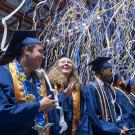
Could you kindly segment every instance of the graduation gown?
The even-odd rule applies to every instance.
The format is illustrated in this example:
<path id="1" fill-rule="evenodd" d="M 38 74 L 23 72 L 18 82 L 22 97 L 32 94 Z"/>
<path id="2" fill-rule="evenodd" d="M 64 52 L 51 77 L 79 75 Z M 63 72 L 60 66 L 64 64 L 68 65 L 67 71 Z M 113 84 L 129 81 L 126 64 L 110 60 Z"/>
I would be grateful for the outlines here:
<path id="1" fill-rule="evenodd" d="M 111 117 L 109 121 L 109 118 L 107 122 L 105 119 L 106 115 L 105 114 L 104 102 L 101 102 L 106 98 L 102 97 L 101 91 L 102 92 L 97 82 L 98 81 L 93 81 L 95 82 L 89 83 L 84 87 L 84 91 L 85 95 L 87 109 L 88 115 L 88 120 L 91 125 L 92 129 L 93 135 L 119 135 L 121 130 L 116 123 L 115 110 L 111 102 L 111 96 L 108 89 L 104 89 L 105 94 L 106 92 L 107 101 L 109 105 L 109 110 L 107 110 L 111 112 L 108 112 L 109 116 Z M 113 119 L 113 123 L 112 121 Z"/>
<path id="2" fill-rule="evenodd" d="M 119 109 L 117 112 L 117 116 L 119 116 L 121 117 L 121 120 L 118 120 L 117 123 L 119 126 L 120 127 L 122 128 L 124 126 L 128 128 L 130 128 L 129 125 L 129 120 L 130 122 L 129 116 L 129 112 L 131 112 L 132 108 L 132 103 L 130 99 L 123 91 L 118 88 L 115 87 L 114 90 L 115 88 L 116 96 L 116 110 L 118 106 L 119 108 L 117 109 Z M 119 110 L 120 110 L 121 108 L 121 112 L 122 114 L 120 114 Z M 123 115 L 121 116 L 119 115 Z"/>
<path id="3" fill-rule="evenodd" d="M 11 75 L 9 71 L 8 65 L 3 65 L 5 66 L 0 66 L 0 134 L 7 135 L 36 135 L 36 131 L 31 128 L 34 126 L 34 120 L 38 112 L 39 106 L 40 106 L 39 102 L 28 103 L 24 103 L 18 104 L 15 97 L 14 90 L 13 81 Z"/>
<path id="4" fill-rule="evenodd" d="M 16 98 L 15 96 L 15 92 L 14 88 L 13 81 L 11 74 L 9 70 L 9 65 L 3 65 L 5 66 L 0 66 L 0 76 L 1 74 L 0 81 L 0 98 L 1 96 L 0 101 L 0 133 L 2 133 L 5 135 L 37 135 L 37 132 L 31 128 L 35 125 L 34 120 L 38 112 L 40 104 L 38 101 L 31 103 L 23 103 L 25 102 L 18 103 Z M 48 122 L 53 123 L 55 124 L 50 128 L 50 135 L 58 135 L 60 127 L 59 126 L 59 116 L 57 112 L 58 110 L 55 108 L 48 112 Z M 30 87 L 32 87 L 33 93 L 35 95 L 37 94 L 37 90 L 36 86 L 32 83 L 31 82 Z M 47 95 L 52 95 L 53 97 L 53 93 L 49 90 L 49 86 L 46 82 L 46 89 Z M 9 125 L 8 127 L 6 126 Z"/>
<path id="5" fill-rule="evenodd" d="M 74 116 L 74 112 L 73 112 L 75 108 L 74 109 L 73 96 L 71 96 L 65 97 L 64 93 L 65 92 L 61 91 L 59 93 L 59 103 L 60 105 L 63 109 L 65 121 L 66 121 L 68 128 L 62 135 L 73 135 L 73 122 Z M 79 119 L 83 118 L 82 117 L 83 114 L 84 116 L 84 97 L 82 91 L 77 91 L 80 92 L 80 97 L 77 98 L 81 98 L 79 100 L 80 104 L 78 109 L 76 108 L 79 112 L 76 113 L 79 113 Z M 74 133 L 74 134 L 78 135 L 82 135 L 82 131 L 85 131 L 86 132 L 84 127 L 82 126 L 81 125 L 78 129 L 78 125 L 80 125 L 80 119 L 76 125 L 77 125 L 77 126 L 75 130 L 77 130 Z M 85 134 L 83 135 L 88 135 L 86 134 Z"/>
<path id="6" fill-rule="evenodd" d="M 116 102 L 120 105 L 122 112 L 121 121 L 118 121 L 118 125 L 121 127 L 125 126 L 130 129 L 131 128 L 135 128 L 135 105 L 134 105 L 132 100 L 130 99 L 132 98 L 130 98 L 119 89 L 117 88 L 115 88 L 116 94 Z M 133 131 L 131 130 L 130 132 L 132 133 Z M 135 135 L 135 131 L 134 129 L 134 133 Z"/>
<path id="7" fill-rule="evenodd" d="M 128 96 L 131 100 L 133 104 L 131 110 L 129 112 L 129 127 L 131 128 L 135 128 L 135 96 L 131 94 L 128 94 Z M 135 135 L 135 131 L 134 129 L 134 133 Z M 132 132 L 133 132 L 133 131 L 132 130 Z"/>
<path id="8" fill-rule="evenodd" d="M 128 96 L 134 105 L 135 105 L 135 95 L 131 93 L 129 94 L 128 95 Z"/>
<path id="9" fill-rule="evenodd" d="M 81 106 L 82 106 L 81 113 L 80 121 L 76 131 L 76 135 L 93 135 L 91 124 L 88 118 L 88 114 L 85 100 L 84 95 L 84 93 L 82 93 L 83 97 L 82 95 L 83 99 L 83 102 L 80 103 L 82 103 Z"/>

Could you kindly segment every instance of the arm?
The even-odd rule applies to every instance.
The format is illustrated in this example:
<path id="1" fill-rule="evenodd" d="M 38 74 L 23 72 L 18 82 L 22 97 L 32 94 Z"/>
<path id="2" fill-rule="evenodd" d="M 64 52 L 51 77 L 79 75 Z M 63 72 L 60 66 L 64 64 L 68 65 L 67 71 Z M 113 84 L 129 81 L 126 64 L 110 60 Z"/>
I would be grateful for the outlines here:
<path id="1" fill-rule="evenodd" d="M 54 107 L 56 102 L 57 101 L 51 100 L 51 96 L 45 97 L 39 102 L 25 103 L 17 103 L 16 98 L 14 94 L 14 91 L 12 79 L 10 72 L 9 73 L 8 68 L 2 67 L 0 67 L 0 72 L 2 76 L 0 79 L 0 85 L 1 91 L 2 95 L 1 93 L 0 105 L 1 103 L 0 112 L 0 116 L 2 120 L 8 119 L 8 121 L 16 123 L 16 122 L 22 124 L 33 125 L 35 117 L 39 111 L 46 111 Z"/>
<path id="2" fill-rule="evenodd" d="M 9 72 L 6 68 L 2 67 L 0 67 L 0 75 L 1 73 L 0 82 L 0 119 L 4 121 L 5 119 L 11 122 L 13 122 L 29 124 L 31 125 L 34 121 L 34 119 L 39 109 L 40 105 L 40 103 L 38 102 L 31 103 L 27 104 L 27 103 L 18 104 L 14 95 L 14 91 L 13 87 L 12 78 Z"/>

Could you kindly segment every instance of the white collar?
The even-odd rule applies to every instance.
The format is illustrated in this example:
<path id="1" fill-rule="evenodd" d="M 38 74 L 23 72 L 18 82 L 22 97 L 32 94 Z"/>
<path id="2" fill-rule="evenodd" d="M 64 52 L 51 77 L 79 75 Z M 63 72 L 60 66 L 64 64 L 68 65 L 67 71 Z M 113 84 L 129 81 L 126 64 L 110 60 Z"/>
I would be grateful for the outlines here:
<path id="1" fill-rule="evenodd" d="M 102 87 L 104 86 L 104 82 L 96 76 L 95 77 L 99 85 Z"/>

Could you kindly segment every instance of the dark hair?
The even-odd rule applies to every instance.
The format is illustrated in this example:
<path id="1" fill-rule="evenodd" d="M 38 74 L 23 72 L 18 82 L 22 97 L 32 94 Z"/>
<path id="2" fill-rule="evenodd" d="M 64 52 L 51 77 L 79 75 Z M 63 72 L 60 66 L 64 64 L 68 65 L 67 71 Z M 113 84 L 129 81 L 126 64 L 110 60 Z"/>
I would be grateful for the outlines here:
<path id="1" fill-rule="evenodd" d="M 24 49 L 27 47 L 29 51 L 31 51 L 32 52 L 34 47 L 36 46 L 34 45 L 29 45 L 27 46 L 26 46 L 22 48 L 18 51 L 17 52 L 15 57 L 18 58 L 20 58 L 24 53 Z"/>
<path id="2" fill-rule="evenodd" d="M 135 78 L 133 79 L 128 81 L 127 85 L 126 86 L 126 90 L 127 92 L 131 92 L 131 87 L 135 85 Z"/>

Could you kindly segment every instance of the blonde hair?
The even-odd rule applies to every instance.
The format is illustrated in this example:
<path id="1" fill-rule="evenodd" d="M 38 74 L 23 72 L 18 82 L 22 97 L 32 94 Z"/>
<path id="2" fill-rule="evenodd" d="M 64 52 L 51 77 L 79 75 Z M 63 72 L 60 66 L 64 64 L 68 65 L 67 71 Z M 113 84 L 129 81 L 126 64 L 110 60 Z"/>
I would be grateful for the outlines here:
<path id="1" fill-rule="evenodd" d="M 73 66 L 72 71 L 69 77 L 67 79 L 67 76 L 66 76 L 62 73 L 60 68 L 58 66 L 59 61 L 60 59 L 56 61 L 53 66 L 49 69 L 48 76 L 52 84 L 55 85 L 59 86 L 63 86 L 63 85 L 67 87 L 69 83 L 72 83 L 70 82 L 74 81 L 76 82 L 76 86 L 74 87 L 78 90 L 81 90 L 81 86 L 82 86 L 80 78 L 75 69 L 75 66 L 73 62 L 72 63 Z"/>

